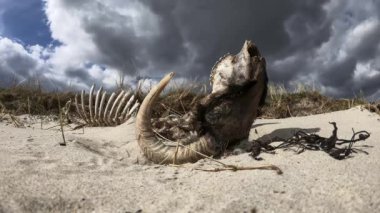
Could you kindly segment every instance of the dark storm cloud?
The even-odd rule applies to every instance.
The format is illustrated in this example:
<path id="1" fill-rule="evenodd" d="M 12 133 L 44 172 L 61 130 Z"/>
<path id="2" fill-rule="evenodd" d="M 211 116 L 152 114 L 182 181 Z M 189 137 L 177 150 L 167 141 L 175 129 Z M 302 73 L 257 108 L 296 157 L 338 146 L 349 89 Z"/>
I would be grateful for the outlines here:
<path id="1" fill-rule="evenodd" d="M 177 24 L 177 28 L 167 29 L 172 31 L 179 30 L 184 39 L 194 48 L 197 54 L 193 65 L 196 65 L 196 69 L 187 68 L 187 75 L 196 75 L 203 76 L 208 74 L 210 69 L 218 58 L 228 52 L 238 52 L 244 40 L 251 39 L 256 42 L 264 54 L 274 53 L 288 42 L 286 35 L 283 30 L 282 19 L 292 13 L 292 7 L 281 3 L 277 5 L 283 9 L 269 13 L 270 9 L 275 9 L 274 5 L 274 1 L 257 4 L 253 1 L 239 1 L 239 3 L 232 1 L 179 1 L 172 11 L 160 10 L 160 8 L 154 6 L 156 1 L 146 2 L 153 7 L 153 11 L 164 19 L 163 23 L 168 23 L 168 18 L 174 18 Z M 176 50 L 176 48 L 171 48 L 175 54 L 182 54 L 184 53 Z M 174 16 L 163 16 L 160 14 L 171 12 Z"/>
<path id="2" fill-rule="evenodd" d="M 357 43 L 352 49 L 352 50 L 351 54 L 356 58 L 359 60 L 363 60 L 364 61 L 373 58 L 379 50 L 378 44 L 380 43 L 380 23 L 378 23 L 376 28 L 372 30 L 358 39 L 358 40 L 354 42 Z"/>
<path id="3" fill-rule="evenodd" d="M 65 70 L 65 75 L 71 79 L 77 79 L 83 82 L 88 81 L 92 78 L 91 77 L 86 69 L 76 68 L 69 68 Z"/>
<path id="4" fill-rule="evenodd" d="M 373 94 L 380 90 L 378 90 L 380 79 L 380 71 L 377 75 L 367 79 L 365 79 L 365 82 L 355 87 L 356 91 L 365 91 L 369 94 Z M 378 96 L 377 98 L 379 98 Z"/>
<path id="5" fill-rule="evenodd" d="M 302 68 L 307 66 L 308 61 L 307 58 L 307 52 L 302 52 L 292 57 L 284 59 L 285 60 L 281 63 L 275 64 L 272 63 L 275 59 L 267 61 L 268 76 L 271 80 L 271 81 L 283 84 L 285 84 L 290 81 L 296 76 L 303 71 L 304 71 Z"/>
<path id="6" fill-rule="evenodd" d="M 123 72 L 130 77 L 141 76 L 160 77 L 166 72 L 175 71 L 182 77 L 207 79 L 211 68 L 219 57 L 229 52 L 234 53 L 238 52 L 245 39 L 253 40 L 267 59 L 268 74 L 271 81 L 282 83 L 289 87 L 297 83 L 308 83 L 315 82 L 329 94 L 340 96 L 351 96 L 358 90 L 363 90 L 365 95 L 380 94 L 378 86 L 373 79 L 378 79 L 380 52 L 380 2 L 371 0 L 356 1 L 352 0 L 317 1 L 309 0 L 289 0 L 285 1 L 271 0 L 264 1 L 254 0 L 176 0 L 127 0 L 44 0 L 45 8 L 53 38 L 62 43 L 51 54 L 53 59 L 47 63 L 67 79 L 76 79 L 84 84 L 100 83 L 105 78 L 118 72 Z M 104 69 L 96 71 L 95 67 L 104 65 Z M 93 68 L 84 66 L 87 63 L 94 64 Z M 108 73 L 109 69 L 117 71 Z"/>
<path id="7" fill-rule="evenodd" d="M 375 82 L 379 80 L 379 76 L 366 77 L 372 72 L 379 72 L 379 67 L 373 66 L 370 65 L 372 61 L 380 56 L 379 46 L 380 42 L 380 23 L 377 23 L 369 30 L 361 36 L 353 38 L 346 43 L 346 52 L 347 56 L 342 60 L 338 61 L 323 69 L 321 73 L 318 74 L 318 79 L 323 85 L 332 87 L 338 90 L 337 95 L 341 97 L 348 97 L 359 92 L 363 92 L 367 97 L 379 91 L 380 84 Z M 367 65 L 367 73 L 361 73 L 365 76 L 358 79 L 355 79 L 357 69 L 359 64 L 363 65 Z"/>
<path id="8" fill-rule="evenodd" d="M 161 17 L 163 23 L 170 23 L 166 28 L 171 34 L 175 34 L 179 30 L 185 41 L 191 44 L 191 47 L 195 49 L 197 53 L 194 63 L 188 67 L 184 67 L 187 76 L 194 76 L 192 75 L 204 76 L 208 74 L 210 69 L 218 58 L 228 52 L 236 53 L 239 50 L 244 40 L 251 39 L 257 44 L 262 52 L 269 60 L 290 54 L 290 51 L 294 51 L 295 47 L 308 43 L 309 46 L 317 45 L 328 38 L 329 32 L 328 24 L 324 19 L 324 13 L 320 7 L 326 1 L 264 1 L 240 1 L 238 2 L 229 0 L 221 1 L 205 0 L 207 1 L 177 1 L 175 5 L 172 1 L 144 1 L 157 15 Z M 318 29 L 313 32 L 319 34 L 318 38 L 313 39 L 301 38 L 294 39 L 289 36 L 285 28 L 286 21 L 290 19 L 294 20 L 289 24 L 294 28 L 290 29 L 297 35 L 302 35 L 308 25 L 318 25 Z M 174 55 L 185 54 L 179 49 L 171 46 Z M 302 21 L 301 25 L 296 23 L 297 20 Z M 302 43 L 302 40 L 307 41 Z"/>
<path id="9" fill-rule="evenodd" d="M 128 74 L 135 74 L 135 70 L 142 70 L 147 68 L 149 64 L 153 64 L 154 68 L 150 68 L 150 72 L 156 70 L 167 71 L 175 67 L 181 69 L 176 71 L 185 76 L 194 76 L 203 77 L 207 76 L 212 66 L 218 58 L 228 52 L 237 53 L 245 39 L 252 39 L 260 48 L 263 54 L 271 61 L 277 58 L 287 56 L 301 47 L 306 49 L 319 44 L 329 38 L 329 23 L 324 19 L 325 15 L 321 7 L 325 1 L 258 1 L 246 0 L 237 2 L 229 0 L 217 1 L 213 0 L 195 1 L 162 1 L 144 0 L 144 4 L 157 16 L 157 23 L 160 30 L 158 34 L 150 37 L 139 37 L 132 28 L 125 27 L 124 23 L 132 22 L 131 18 L 119 14 L 105 4 L 99 3 L 92 7 L 92 18 L 85 17 L 81 20 L 86 31 L 90 35 L 102 54 L 102 62 L 124 71 Z M 68 7 L 88 7 L 89 1 L 64 1 Z M 190 60 L 191 51 L 195 51 L 194 60 L 186 65 L 186 60 Z M 319 34 L 311 39 L 309 34 Z M 316 26 L 311 32 L 308 26 Z M 128 6 L 127 2 L 122 6 Z M 274 73 L 279 72 L 273 69 Z M 285 29 L 286 25 L 290 29 Z"/>
<path id="10" fill-rule="evenodd" d="M 349 58 L 339 63 L 337 63 L 333 65 L 326 70 L 325 69 L 324 73 L 320 74 L 320 80 L 323 85 L 336 87 L 341 88 L 347 84 L 347 83 L 351 83 L 352 76 L 352 72 L 350 71 L 353 71 L 355 67 L 357 62 L 354 58 Z"/>
<path id="11" fill-rule="evenodd" d="M 131 75 L 135 75 L 135 69 L 125 69 L 129 67 L 131 61 L 140 61 L 139 57 L 138 48 L 141 44 L 139 44 L 140 41 L 133 35 L 133 31 L 126 29 L 120 29 L 120 30 L 109 27 L 102 22 L 110 17 L 102 17 L 102 20 L 97 21 L 93 22 L 85 21 L 84 23 L 86 32 L 90 33 L 93 40 L 96 44 L 97 47 L 102 54 L 101 59 L 102 63 L 112 66 L 112 67 L 120 69 L 127 73 Z M 114 20 L 117 17 L 113 17 Z"/>
<path id="12" fill-rule="evenodd" d="M 332 87 L 339 90 L 339 94 L 343 96 L 351 96 L 354 89 L 360 88 L 365 94 L 370 95 L 378 90 L 379 86 L 375 84 L 369 84 L 363 87 L 354 84 L 354 73 L 358 63 L 363 63 L 379 56 L 380 30 L 377 13 L 372 13 L 360 8 L 359 2 L 352 2 L 345 7 L 345 2 L 340 2 L 334 12 L 327 14 L 325 8 L 327 1 L 232 1 L 228 0 L 222 1 L 207 0 L 203 1 L 179 1 L 175 4 L 171 1 L 151 1 L 147 0 L 143 2 L 150 7 L 161 18 L 163 23 L 171 23 L 165 29 L 172 33 L 180 30 L 183 40 L 191 44 L 197 53 L 194 63 L 188 67 L 184 67 L 185 75 L 189 76 L 196 75 L 203 76 L 208 74 L 210 68 L 218 57 L 228 52 L 237 52 L 245 39 L 252 39 L 259 47 L 263 54 L 267 59 L 270 77 L 276 82 L 288 84 L 292 81 L 296 81 L 300 78 L 314 72 L 317 78 L 310 80 L 317 81 L 324 86 Z M 331 39 L 335 39 L 342 45 L 335 47 L 339 49 L 346 48 L 346 58 L 332 63 L 325 67 L 320 66 L 313 59 L 320 56 L 317 50 Z M 375 19 L 376 26 L 356 37 L 346 39 L 345 35 L 368 19 Z M 335 22 L 340 19 L 349 26 L 343 29 L 335 29 Z M 289 57 L 294 57 L 282 66 L 274 66 L 275 62 L 283 60 Z M 185 54 L 180 51 L 175 51 L 177 46 L 172 46 L 173 54 Z M 365 2 L 366 7 L 371 7 L 371 2 Z M 345 16 L 350 16 L 351 20 L 345 21 Z M 376 11 L 379 12 L 378 3 Z M 332 29 L 336 30 L 334 35 Z M 174 25 L 172 19 L 175 19 Z"/>
<path id="13" fill-rule="evenodd" d="M 288 86 L 298 82 L 304 83 L 317 82 L 320 86 L 334 89 L 335 93 L 343 96 L 352 95 L 352 90 L 361 87 L 369 95 L 377 90 L 375 84 L 372 88 L 359 86 L 364 83 L 354 77 L 358 66 L 364 66 L 379 55 L 380 31 L 378 16 L 379 5 L 370 0 L 359 3 L 355 1 L 302 1 L 292 0 L 284 1 L 270 0 L 266 1 L 252 0 L 243 0 L 239 1 L 227 0 L 178 1 L 164 0 L 123 1 L 115 0 L 106 1 L 74 0 L 61 1 L 66 10 L 78 12 L 80 25 L 91 38 L 99 53 L 93 62 L 103 64 L 121 71 L 130 76 L 137 75 L 160 76 L 166 72 L 174 70 L 182 77 L 197 77 L 207 79 L 210 69 L 219 57 L 229 52 L 237 53 L 246 39 L 253 40 L 267 59 L 269 76 L 272 81 L 283 83 Z M 119 8 L 130 10 L 128 15 Z M 368 75 L 372 70 L 368 70 L 362 75 Z M 81 79 L 88 82 L 88 76 Z M 141 17 L 135 15 L 140 13 Z"/>
<path id="14" fill-rule="evenodd" d="M 184 55 L 186 55 L 186 51 L 183 46 L 184 42 L 176 25 L 175 20 L 169 13 L 160 14 L 161 18 L 157 20 L 159 25 L 160 31 L 157 35 L 146 37 L 138 36 L 133 28 L 129 27 L 121 27 L 128 23 L 133 23 L 132 18 L 115 13 L 112 9 L 102 4 L 97 4 L 96 11 L 96 18 L 90 18 L 84 17 L 83 24 L 85 30 L 92 38 L 97 47 L 102 54 L 101 59 L 103 63 L 110 65 L 115 68 L 119 69 L 130 75 L 136 74 L 136 70 L 144 69 L 150 64 L 154 64 L 156 70 L 168 70 L 174 64 L 179 62 Z"/>

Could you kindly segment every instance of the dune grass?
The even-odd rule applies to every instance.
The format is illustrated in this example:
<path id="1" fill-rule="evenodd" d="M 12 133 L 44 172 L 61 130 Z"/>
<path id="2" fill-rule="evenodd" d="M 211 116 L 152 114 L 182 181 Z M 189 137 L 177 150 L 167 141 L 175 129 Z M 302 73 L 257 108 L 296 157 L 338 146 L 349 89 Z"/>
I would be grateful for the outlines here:
<path id="1" fill-rule="evenodd" d="M 348 99 L 337 99 L 323 95 L 316 89 L 302 85 L 298 85 L 297 88 L 292 91 L 285 89 L 285 87 L 281 85 L 276 85 L 270 84 L 268 88 L 268 94 L 265 106 L 260 111 L 260 116 L 270 118 L 281 118 L 303 116 L 337 111 L 349 109 L 353 107 L 361 105 L 365 107 L 372 105 L 361 96 Z"/>
<path id="2" fill-rule="evenodd" d="M 65 103 L 74 97 L 75 94 L 71 92 L 47 92 L 43 91 L 39 88 L 27 86 L 18 86 L 5 89 L 0 89 L 0 103 L 4 109 L 5 109 L 10 113 L 17 115 L 24 114 L 39 115 L 58 114 L 59 110 L 59 99 L 63 104 Z"/>
<path id="3" fill-rule="evenodd" d="M 187 84 L 182 84 L 180 85 L 176 84 L 172 87 L 167 90 L 164 94 L 162 94 L 158 102 L 160 104 L 156 104 L 153 109 L 153 113 L 152 117 L 158 117 L 164 115 L 164 116 L 173 113 L 178 115 L 182 115 L 190 111 L 202 98 L 206 96 L 207 92 L 207 86 L 205 85 L 194 83 L 189 83 Z M 142 102 L 142 100 L 144 95 L 140 96 Z"/>
<path id="4" fill-rule="evenodd" d="M 268 93 L 265 105 L 259 111 L 259 117 L 266 118 L 281 118 L 303 116 L 330 112 L 348 109 L 359 105 L 363 106 L 372 112 L 380 114 L 380 102 L 374 103 L 370 103 L 363 97 L 357 97 L 350 99 L 336 99 L 323 95 L 318 91 L 312 88 L 306 86 L 300 85 L 293 91 L 287 90 L 284 86 L 271 84 L 268 89 Z M 59 100 L 63 106 L 67 101 L 74 99 L 75 93 L 71 92 L 46 92 L 37 87 L 25 86 L 18 86 L 5 89 L 0 89 L 0 110 L 4 110 L 15 115 L 25 114 L 38 115 L 46 115 L 53 114 L 58 115 L 59 111 Z M 191 110 L 199 100 L 207 94 L 207 86 L 195 83 L 188 83 L 190 84 L 175 85 L 166 91 L 160 98 L 159 102 L 154 106 L 153 113 L 153 118 L 171 113 L 182 115 Z M 146 94 L 142 94 L 141 90 L 138 94 L 138 99 L 141 102 Z M 74 107 L 72 106 L 69 111 L 72 115 L 76 114 Z"/>

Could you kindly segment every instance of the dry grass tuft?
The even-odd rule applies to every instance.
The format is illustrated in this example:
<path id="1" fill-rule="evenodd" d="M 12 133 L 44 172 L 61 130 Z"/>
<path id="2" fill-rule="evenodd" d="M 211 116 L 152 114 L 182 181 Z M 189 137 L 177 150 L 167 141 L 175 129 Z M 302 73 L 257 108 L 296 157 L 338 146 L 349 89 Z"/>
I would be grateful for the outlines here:
<path id="1" fill-rule="evenodd" d="M 380 101 L 376 101 L 378 102 L 367 103 L 367 104 L 363 106 L 371 112 L 376 113 L 380 115 Z"/>
<path id="2" fill-rule="evenodd" d="M 259 117 L 264 118 L 282 118 L 302 116 L 325 113 L 349 109 L 353 107 L 361 105 L 371 111 L 380 114 L 380 101 L 378 105 L 371 104 L 362 97 L 357 97 L 350 99 L 336 99 L 323 95 L 314 88 L 299 84 L 294 91 L 289 91 L 282 85 L 272 85 L 274 84 L 268 86 L 268 93 L 265 105 L 259 110 Z M 173 88 L 163 95 L 153 111 L 154 117 L 164 116 L 169 114 L 169 113 L 182 115 L 191 110 L 196 103 L 207 94 L 206 89 L 201 85 L 193 86 L 195 85 L 181 85 Z"/>
<path id="3" fill-rule="evenodd" d="M 187 84 L 175 85 L 166 91 L 160 98 L 157 105 L 153 109 L 152 117 L 156 117 L 165 116 L 171 114 L 183 115 L 191 110 L 202 98 L 206 96 L 207 92 L 207 86 L 205 85 L 194 83 Z M 142 96 L 145 97 L 146 94 Z"/>
<path id="4" fill-rule="evenodd" d="M 265 118 L 281 118 L 303 116 L 318 114 L 348 109 L 360 105 L 368 105 L 368 102 L 362 97 L 358 97 L 351 99 L 336 99 L 322 95 L 320 92 L 312 88 L 306 86 L 300 85 L 293 92 L 286 90 L 284 86 L 278 85 L 269 85 L 268 91 L 268 95 L 264 107 L 260 111 L 259 116 Z"/>
<path id="5" fill-rule="evenodd" d="M 25 114 L 38 115 L 59 114 L 59 108 L 58 99 L 60 99 L 62 103 L 65 103 L 74 97 L 74 93 L 50 92 L 45 92 L 38 88 L 31 87 L 25 86 L 19 86 L 5 89 L 0 89 L 0 101 L 7 110 L 11 113 L 15 115 Z"/>
<path id="6" fill-rule="evenodd" d="M 357 97 L 350 99 L 336 99 L 322 95 L 318 90 L 300 84 L 294 91 L 290 91 L 281 85 L 270 85 L 268 89 L 268 94 L 265 105 L 259 110 L 259 117 L 266 118 L 282 118 L 298 116 L 303 116 L 330 112 L 348 109 L 352 107 L 360 105 L 372 112 L 380 114 L 380 100 L 376 103 L 370 103 L 362 97 Z M 39 87 L 21 86 L 4 89 L 0 89 L 0 110 L 6 110 L 7 113 L 14 115 L 26 114 L 37 115 L 59 115 L 59 100 L 63 104 L 74 98 L 75 94 L 70 92 L 43 92 Z M 182 115 L 190 111 L 207 93 L 207 86 L 196 83 L 186 83 L 188 84 L 175 85 L 164 92 L 158 103 L 153 110 L 153 117 L 165 116 L 169 114 L 175 114 Z M 136 94 L 141 103 L 146 95 L 142 93 L 138 88 Z M 67 111 L 72 115 L 77 115 L 73 106 Z"/>

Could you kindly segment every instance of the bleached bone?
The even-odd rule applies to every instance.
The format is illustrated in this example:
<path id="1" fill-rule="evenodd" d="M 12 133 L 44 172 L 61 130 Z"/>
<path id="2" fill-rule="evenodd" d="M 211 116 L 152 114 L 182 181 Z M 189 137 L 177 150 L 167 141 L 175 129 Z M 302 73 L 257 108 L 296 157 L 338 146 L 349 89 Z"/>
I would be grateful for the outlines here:
<path id="1" fill-rule="evenodd" d="M 94 113 L 95 113 L 94 118 L 95 122 L 100 123 L 99 119 L 99 115 L 98 111 L 100 95 L 102 93 L 103 87 L 100 87 L 100 88 L 97 93 L 96 96 L 95 102 L 95 106 Z"/>
<path id="2" fill-rule="evenodd" d="M 129 110 L 132 105 L 132 103 L 133 103 L 135 99 L 135 95 L 132 95 L 131 97 L 125 106 L 122 112 L 121 117 L 123 119 L 124 119 Z"/>
<path id="3" fill-rule="evenodd" d="M 78 95 L 75 96 L 75 104 L 77 112 L 79 116 L 87 125 L 92 126 L 114 126 L 123 123 L 129 119 L 137 110 L 139 106 L 139 103 L 135 95 L 132 95 L 132 91 L 128 91 L 122 90 L 118 93 L 113 92 L 108 98 L 107 96 L 107 92 L 103 91 L 103 87 L 100 87 L 98 91 L 95 91 L 95 85 L 92 85 L 90 89 L 88 100 L 88 105 L 86 105 L 85 100 L 85 92 L 83 89 L 81 92 L 81 103 L 78 102 Z M 96 94 L 94 103 L 94 94 Z"/>
<path id="4" fill-rule="evenodd" d="M 129 91 L 125 93 L 116 110 L 115 115 L 113 119 L 113 120 L 117 122 L 117 119 L 118 121 L 120 115 L 120 111 L 122 107 L 125 103 L 127 99 L 131 94 L 131 92 Z"/>
<path id="5" fill-rule="evenodd" d="M 82 107 L 80 108 L 82 108 L 82 112 L 84 116 L 85 120 L 86 123 L 91 121 L 88 120 L 87 114 L 85 108 L 84 100 L 85 92 L 83 89 L 81 92 L 81 103 Z"/>
<path id="6" fill-rule="evenodd" d="M 125 92 L 126 91 L 121 91 L 113 103 L 112 106 L 111 110 L 109 112 L 107 117 L 108 121 L 108 122 L 112 123 L 113 122 L 111 118 L 112 114 L 113 114 L 116 107 L 116 106 L 119 102 L 123 96 Z"/>
<path id="7" fill-rule="evenodd" d="M 137 109 L 140 105 L 140 102 L 139 104 L 136 100 L 136 102 L 128 113 L 127 116 L 128 120 L 132 115 Z"/>
<path id="8" fill-rule="evenodd" d="M 111 103 L 113 102 L 116 95 L 114 92 L 113 92 L 110 97 L 106 105 L 105 112 L 104 110 L 103 120 L 106 125 L 106 126 L 110 126 L 112 124 L 108 123 L 107 117 Z"/>
<path id="9" fill-rule="evenodd" d="M 102 95 L 101 101 L 100 103 L 98 115 L 99 123 L 101 124 L 105 123 L 104 122 L 101 115 L 102 115 L 103 111 L 103 109 L 106 97 L 107 92 L 105 90 Z"/>
<path id="10" fill-rule="evenodd" d="M 90 118 L 90 122 L 95 122 L 94 119 L 92 109 L 93 105 L 92 103 L 93 93 L 95 85 L 93 84 L 91 87 L 89 95 L 89 106 Z"/>

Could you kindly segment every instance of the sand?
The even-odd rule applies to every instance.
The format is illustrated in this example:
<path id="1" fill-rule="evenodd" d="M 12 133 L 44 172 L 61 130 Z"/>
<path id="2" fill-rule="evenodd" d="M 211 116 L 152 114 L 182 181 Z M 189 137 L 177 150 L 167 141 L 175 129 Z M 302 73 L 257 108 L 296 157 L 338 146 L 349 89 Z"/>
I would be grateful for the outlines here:
<path id="1" fill-rule="evenodd" d="M 202 160 L 194 164 L 187 164 L 181 167 L 155 165 L 147 162 L 141 154 L 135 138 L 133 120 L 117 127 L 87 128 L 74 131 L 66 131 L 67 146 L 59 146 L 62 139 L 58 128 L 46 129 L 56 123 L 45 124 L 41 130 L 39 120 L 33 122 L 24 117 L 30 124 L 27 128 L 17 128 L 6 122 L 0 122 L 0 212 L 166 212 L 350 212 L 380 212 L 380 117 L 358 107 L 349 110 L 312 116 L 281 119 L 258 119 L 253 126 L 250 138 L 267 138 L 275 135 L 285 137 L 300 128 L 327 137 L 331 135 L 332 127 L 328 122 L 335 121 L 338 126 L 338 137 L 350 139 L 353 127 L 356 131 L 367 130 L 372 136 L 364 142 L 360 142 L 355 146 L 370 154 L 358 153 L 345 160 L 339 161 L 332 158 L 323 152 L 307 151 L 298 155 L 290 151 L 278 151 L 275 155 L 263 153 L 261 161 L 254 160 L 247 152 L 222 158 L 221 162 L 243 166 L 273 164 L 282 168 L 283 174 L 279 175 L 273 171 L 261 170 L 232 172 L 228 171 L 213 173 L 195 170 L 200 167 L 215 168 L 217 163 L 207 160 Z"/>

